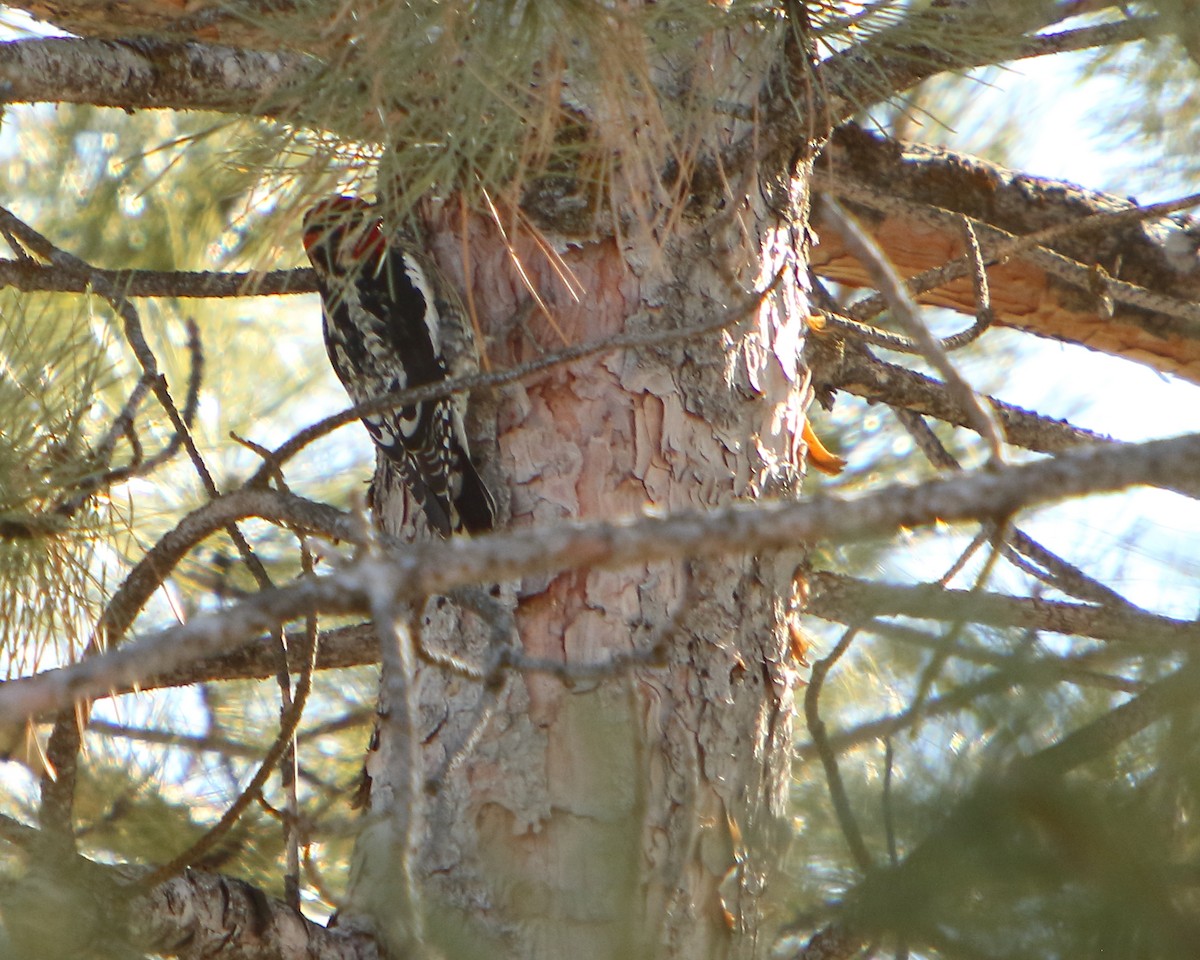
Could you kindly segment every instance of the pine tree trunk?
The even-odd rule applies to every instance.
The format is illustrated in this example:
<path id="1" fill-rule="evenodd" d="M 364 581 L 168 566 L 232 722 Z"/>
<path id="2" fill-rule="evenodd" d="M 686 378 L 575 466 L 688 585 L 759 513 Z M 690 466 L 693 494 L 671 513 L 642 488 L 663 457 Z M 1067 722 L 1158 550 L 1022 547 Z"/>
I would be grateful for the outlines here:
<path id="1" fill-rule="evenodd" d="M 784 824 L 795 669 L 786 635 L 797 555 L 752 556 L 573 573 L 506 586 L 499 592 L 515 606 L 519 643 L 527 655 L 590 665 L 664 642 L 665 664 L 572 683 L 532 671 L 513 674 L 482 734 L 421 812 L 420 849 L 412 872 L 425 917 L 423 936 L 452 956 L 571 958 L 753 956 L 766 950 L 771 882 L 789 831 Z M 779 285 L 739 326 L 664 348 L 605 353 L 549 371 L 482 401 L 476 427 L 496 440 L 477 451 L 513 526 L 553 523 L 570 517 L 625 519 L 644 511 L 704 509 L 740 500 L 797 495 L 803 461 L 802 426 L 810 391 L 801 358 L 807 306 L 796 230 L 770 228 L 755 186 L 741 209 L 676 233 L 665 250 L 608 241 L 569 246 L 562 256 L 581 292 L 575 300 L 538 245 L 518 237 L 515 250 L 561 331 L 535 311 L 517 325 L 510 320 L 531 299 L 493 226 L 474 220 L 465 237 L 457 216 L 433 223 L 440 261 L 451 280 L 466 289 L 461 252 L 470 249 L 471 288 L 492 364 L 502 368 L 546 350 L 631 329 L 695 324 L 733 313 L 786 267 Z M 408 774 L 385 741 L 371 759 L 372 791 L 346 923 L 371 913 L 386 926 L 399 915 L 399 886 L 371 824 L 385 818 Z M 424 663 L 420 666 L 420 731 L 427 777 L 466 739 L 481 696 L 481 685 Z M 478 661 L 487 649 L 476 616 L 435 600 L 422 617 L 422 643 Z M 380 484 L 375 508 L 391 529 L 403 527 L 409 509 L 402 491 Z M 799 195 L 786 204 L 800 217 L 808 211 Z"/>

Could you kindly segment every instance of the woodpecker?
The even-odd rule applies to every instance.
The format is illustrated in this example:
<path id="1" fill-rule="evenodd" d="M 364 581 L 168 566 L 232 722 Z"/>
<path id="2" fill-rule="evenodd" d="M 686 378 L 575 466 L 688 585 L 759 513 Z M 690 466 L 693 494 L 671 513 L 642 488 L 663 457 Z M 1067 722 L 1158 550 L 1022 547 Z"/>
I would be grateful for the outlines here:
<path id="1" fill-rule="evenodd" d="M 474 339 L 460 308 L 448 295 L 435 268 L 417 253 L 411 240 L 398 231 L 389 236 L 378 208 L 357 197 L 331 197 L 319 203 L 304 217 L 303 243 L 316 273 L 322 299 L 324 339 L 332 367 L 356 405 L 404 389 L 433 383 L 474 370 Z M 464 427 L 465 395 L 461 394 L 366 415 L 361 419 L 388 464 L 393 465 L 423 511 L 430 527 L 446 538 L 459 532 L 479 533 L 494 528 L 495 504 L 471 459 Z"/>

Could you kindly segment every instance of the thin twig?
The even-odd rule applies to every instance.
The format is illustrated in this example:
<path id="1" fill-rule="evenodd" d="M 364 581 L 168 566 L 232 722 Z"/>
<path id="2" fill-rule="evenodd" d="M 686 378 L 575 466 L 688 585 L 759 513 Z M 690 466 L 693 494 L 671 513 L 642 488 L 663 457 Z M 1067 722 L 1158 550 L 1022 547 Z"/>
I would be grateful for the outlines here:
<path id="1" fill-rule="evenodd" d="M 941 341 L 943 348 L 948 351 L 956 350 L 978 339 L 992 324 L 994 318 L 985 263 L 976 233 L 969 217 L 963 216 L 961 220 L 965 243 L 972 268 L 972 278 L 976 304 L 975 323 L 967 330 Z"/>
<path id="2" fill-rule="evenodd" d="M 250 805 L 256 802 L 272 773 L 293 742 L 310 691 L 316 647 L 314 634 L 312 647 L 306 651 L 308 658 L 307 666 L 301 673 L 291 708 L 281 719 L 280 729 L 248 784 L 223 814 L 219 821 L 198 840 L 167 863 L 141 878 L 134 887 L 140 891 L 148 891 L 176 875 L 211 851 L 221 839 L 225 837 Z"/>
<path id="3" fill-rule="evenodd" d="M 713 320 L 678 328 L 627 332 L 572 346 L 501 371 L 478 373 L 406 390 L 350 407 L 300 431 L 275 450 L 270 457 L 247 482 L 247 486 L 261 485 L 267 481 L 272 471 L 318 439 L 337 429 L 362 417 L 462 392 L 471 392 L 503 386 L 557 366 L 609 351 L 660 346 L 729 328 L 749 319 L 783 279 L 785 267 L 781 269 L 764 290 L 748 295 L 745 300 Z"/>
<path id="4" fill-rule="evenodd" d="M 918 717 L 932 687 L 951 656 L 969 620 L 969 613 L 965 612 L 952 621 L 942 640 L 918 678 L 917 687 L 908 711 L 914 718 Z M 997 563 L 1002 554 L 1001 547 L 1004 542 L 1009 523 L 1005 520 L 994 525 L 990 549 L 970 591 L 970 596 L 977 596 L 981 594 Z"/>
<path id="5" fill-rule="evenodd" d="M 188 335 L 188 350 L 191 360 L 184 406 L 180 416 L 188 431 L 192 429 L 198 407 L 204 367 L 204 355 L 198 327 L 193 319 L 186 320 Z M 164 447 L 146 460 L 138 475 L 146 475 L 162 464 L 172 459 L 183 445 L 184 437 L 179 431 L 174 430 Z"/>
<path id="6" fill-rule="evenodd" d="M 1143 610 L 1119 594 L 1039 544 L 1021 530 L 1014 527 L 1002 549 L 1007 559 L 1017 567 L 1035 578 L 1069 594 L 1115 610 L 1145 614 Z M 902 408 L 892 407 L 894 412 L 932 464 L 938 469 L 961 472 L 962 468 L 920 416 Z M 939 582 L 943 585 L 957 569 L 953 568 Z M 1029 557 L 1037 566 L 1027 562 L 1023 557 Z M 987 537 L 994 537 L 994 531 L 989 531 Z"/>
<path id="7" fill-rule="evenodd" d="M 1003 458 L 1002 432 L 991 409 L 980 401 L 979 397 L 959 373 L 936 338 L 932 336 L 920 315 L 920 309 L 895 270 L 876 245 L 831 195 L 823 195 L 822 211 L 835 225 L 848 249 L 868 270 L 877 288 L 886 300 L 893 315 L 906 329 L 909 335 L 921 345 L 924 357 L 943 377 L 950 392 L 966 413 L 971 426 L 987 443 L 992 464 L 1001 463 Z"/>
<path id="8" fill-rule="evenodd" d="M 1033 795 L 1030 787 L 1039 791 L 1059 782 L 1070 772 L 1097 758 L 1111 756 L 1117 747 L 1185 704 L 1194 703 L 1200 688 L 1200 665 L 1191 660 L 1169 676 L 1149 686 L 1133 698 L 1062 737 L 1053 745 L 1013 761 L 1003 777 L 988 777 L 947 815 L 935 830 L 910 851 L 888 880 L 901 888 L 913 878 L 905 873 L 910 870 L 924 876 L 962 856 L 962 844 L 970 838 L 977 837 L 982 814 L 995 812 L 998 803 L 1022 803 L 1027 812 Z M 853 931 L 838 925 L 843 921 L 834 921 L 817 936 L 830 935 L 836 948 L 842 938 L 849 938 L 847 945 L 862 944 Z M 842 902 L 853 903 L 855 891 L 851 890 Z M 827 954 L 817 949 L 808 956 L 822 957 Z M 803 948 L 797 956 L 807 956 Z"/>
<path id="9" fill-rule="evenodd" d="M 821 309 L 815 312 L 821 317 L 821 325 L 816 332 L 833 334 L 898 353 L 923 356 L 925 351 L 916 339 L 889 331 L 854 319 L 850 316 L 833 310 Z M 938 343 L 944 351 L 956 350 L 979 334 L 975 332 L 977 325 L 973 324 L 970 328 L 940 339 Z"/>
<path id="10" fill-rule="evenodd" d="M 297 723 L 292 732 L 281 766 L 281 786 L 285 794 L 287 815 L 284 821 L 284 843 L 286 860 L 285 883 L 285 900 L 299 911 L 300 907 L 300 809 L 297 789 L 298 749 Z M 288 662 L 289 654 L 287 636 L 281 628 L 278 632 L 282 661 L 277 675 L 281 693 L 281 727 L 286 724 L 302 689 L 306 696 L 310 689 L 315 668 L 318 638 L 318 621 L 315 613 L 306 615 L 303 645 L 304 668 L 297 683 L 296 696 L 292 695 Z M 304 537 L 299 535 L 301 571 L 303 576 L 312 576 L 314 572 L 313 558 Z"/>
<path id="11" fill-rule="evenodd" d="M 1040 566 L 1041 570 L 1023 564 L 1021 568 L 1065 593 L 1089 601 L 1121 610 L 1145 614 L 1147 612 L 1123 596 L 1081 570 L 1020 531 L 1016 531 L 1011 539 L 1011 548 Z M 1010 560 L 1016 564 L 1018 558 L 1010 556 Z"/>
<path id="12" fill-rule="evenodd" d="M 300 906 L 299 804 L 296 786 L 297 760 L 297 737 L 293 735 L 280 765 L 281 785 L 285 796 L 286 814 L 282 817 L 286 863 L 284 886 L 285 900 L 298 910 Z M 272 634 L 277 659 L 276 682 L 280 692 L 280 717 L 282 725 L 292 709 L 293 700 L 287 635 L 281 627 Z M 314 570 L 313 560 L 305 537 L 298 531 L 302 575 L 311 575 Z M 317 621 L 313 614 L 306 616 L 304 645 L 306 651 L 314 651 L 317 639 Z M 270 452 L 257 444 L 231 434 L 235 440 L 267 459 Z M 276 470 L 274 480 L 278 489 L 285 493 L 291 493 L 281 470 Z M 306 664 L 311 672 L 311 659 L 306 657 Z"/>
<path id="13" fill-rule="evenodd" d="M 831 800 L 843 834 L 858 867 L 865 872 L 871 869 L 873 862 L 849 802 L 836 757 L 829 745 L 824 721 L 820 717 L 819 700 L 827 674 L 847 650 L 858 632 L 857 626 L 851 626 L 844 633 L 828 656 L 814 663 L 809 682 L 805 692 L 804 707 L 808 730 L 823 766 Z"/>
<path id="14" fill-rule="evenodd" d="M 881 803 L 889 861 L 894 867 L 897 863 L 899 858 L 896 838 L 892 797 L 892 786 L 895 759 L 893 741 L 892 736 L 886 736 L 884 740 L 885 748 L 883 789 Z"/>

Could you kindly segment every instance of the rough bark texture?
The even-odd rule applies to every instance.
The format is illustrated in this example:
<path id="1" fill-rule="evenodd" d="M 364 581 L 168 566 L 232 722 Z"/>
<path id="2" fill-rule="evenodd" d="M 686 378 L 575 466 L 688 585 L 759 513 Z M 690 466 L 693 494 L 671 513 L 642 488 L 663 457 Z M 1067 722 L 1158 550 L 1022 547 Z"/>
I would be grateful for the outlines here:
<path id="1" fill-rule="evenodd" d="M 381 960 L 380 950 L 371 939 L 317 925 L 242 880 L 190 870 L 155 889 L 132 909 L 131 939 L 141 949 L 189 960 L 218 956 L 230 960 Z"/>
<path id="2" fill-rule="evenodd" d="M 499 949 L 509 957 L 745 956 L 759 950 L 766 878 L 782 844 L 794 673 L 787 654 L 786 625 L 795 554 L 648 565 L 530 580 L 503 588 L 516 607 L 520 643 L 528 655 L 588 665 L 666 639 L 666 665 L 572 685 L 535 673 L 513 676 L 485 733 L 425 810 L 429 828 L 418 869 L 429 912 L 428 936 L 454 948 Z M 496 435 L 492 475 L 511 481 L 508 499 L 513 526 L 579 517 L 610 518 L 797 492 L 802 466 L 801 427 L 810 389 L 800 358 L 806 312 L 804 292 L 785 283 L 743 328 L 678 347 L 590 358 L 505 391 L 490 416 Z M 748 238 L 738 235 L 735 218 L 722 218 L 722 227 L 694 230 L 663 251 L 622 249 L 612 240 L 570 247 L 562 256 L 583 296 L 574 299 L 537 246 L 521 245 L 518 252 L 567 341 L 595 338 L 643 323 L 684 324 L 728 310 L 748 286 L 768 284 L 781 265 L 800 256 L 785 233 Z M 494 230 L 475 222 L 469 232 L 473 290 L 493 362 L 502 366 L 554 345 L 559 335 L 540 317 L 519 328 L 504 324 L 530 298 Z M 427 666 L 421 676 L 421 710 L 427 774 L 467 736 L 481 693 L 478 685 Z M 424 642 L 461 653 L 473 617 L 435 603 L 424 616 Z M 403 773 L 388 768 L 386 742 L 371 763 L 373 810 L 397 796 Z M 360 873 L 349 914 L 378 900 L 368 850 L 360 850 Z M 465 287 L 457 227 L 443 230 L 443 267 Z M 392 490 L 378 504 L 394 530 L 407 523 L 402 492 Z M 473 639 L 468 650 L 478 657 L 483 641 Z"/>

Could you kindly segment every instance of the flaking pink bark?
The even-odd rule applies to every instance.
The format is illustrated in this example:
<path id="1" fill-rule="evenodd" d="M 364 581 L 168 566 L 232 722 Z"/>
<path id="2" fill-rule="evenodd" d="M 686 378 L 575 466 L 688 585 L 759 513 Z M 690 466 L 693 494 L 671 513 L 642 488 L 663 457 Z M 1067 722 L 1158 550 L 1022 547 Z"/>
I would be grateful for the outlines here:
<path id="1" fill-rule="evenodd" d="M 794 675 L 785 628 L 796 554 L 576 572 L 501 586 L 500 594 L 514 606 L 521 647 L 527 655 L 587 665 L 666 640 L 666 665 L 570 684 L 533 671 L 514 676 L 480 739 L 430 803 L 417 868 L 428 918 L 426 936 L 441 943 L 531 957 L 750 956 L 760 950 L 763 897 L 781 843 Z M 548 524 L 572 518 L 635 518 L 644 511 L 699 509 L 740 499 L 795 494 L 802 469 L 800 431 L 809 388 L 800 356 L 806 311 L 803 292 L 783 284 L 745 325 L 680 347 L 596 355 L 532 378 L 482 402 L 479 449 L 513 526 Z M 668 251 L 632 251 L 612 241 L 566 245 L 555 258 L 527 238 L 517 238 L 515 252 L 555 323 L 536 308 L 522 324 L 510 321 L 531 299 L 507 245 L 485 221 L 471 221 L 467 233 L 473 297 L 491 363 L 502 368 L 556 347 L 611 335 L 634 323 L 693 323 L 731 309 L 746 288 L 765 287 L 783 262 L 800 255 L 785 239 L 694 236 Z M 480 694 L 479 685 L 424 665 L 420 683 L 425 759 L 431 771 L 466 737 Z M 477 617 L 446 603 L 425 608 L 423 642 L 479 660 L 487 649 Z M 465 289 L 462 225 L 443 223 L 438 257 L 452 281 Z M 386 743 L 372 762 L 372 816 L 396 798 Z M 379 874 L 361 870 L 350 909 L 379 910 Z M 379 509 L 392 530 L 404 527 L 403 492 L 383 493 Z M 680 253 L 700 246 L 721 252 L 710 258 Z"/>

